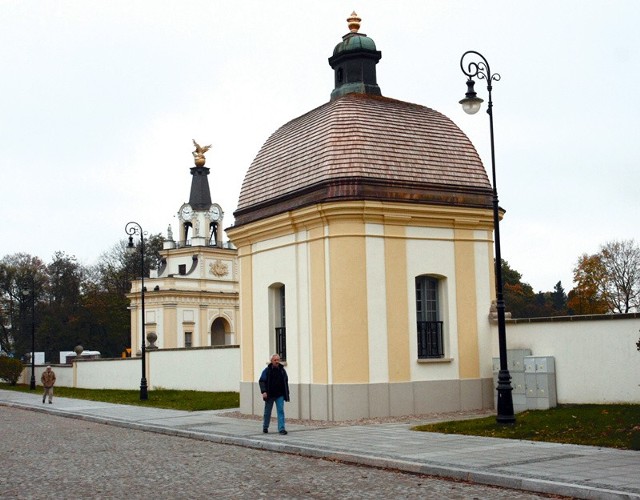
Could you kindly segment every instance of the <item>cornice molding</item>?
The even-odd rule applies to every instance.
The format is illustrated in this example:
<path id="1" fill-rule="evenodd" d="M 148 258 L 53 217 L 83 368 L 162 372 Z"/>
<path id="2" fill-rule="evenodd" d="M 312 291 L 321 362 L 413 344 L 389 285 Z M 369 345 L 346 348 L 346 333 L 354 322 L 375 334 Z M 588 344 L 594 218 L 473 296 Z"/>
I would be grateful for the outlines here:
<path id="1" fill-rule="evenodd" d="M 481 230 L 493 230 L 493 214 L 491 208 L 478 208 L 379 201 L 366 201 L 348 201 L 325 203 L 309 206 L 249 223 L 245 225 L 228 229 L 227 233 L 242 254 L 242 247 L 262 241 L 292 234 L 298 232 L 328 225 L 335 221 L 348 221 L 408 227 L 430 227 Z"/>

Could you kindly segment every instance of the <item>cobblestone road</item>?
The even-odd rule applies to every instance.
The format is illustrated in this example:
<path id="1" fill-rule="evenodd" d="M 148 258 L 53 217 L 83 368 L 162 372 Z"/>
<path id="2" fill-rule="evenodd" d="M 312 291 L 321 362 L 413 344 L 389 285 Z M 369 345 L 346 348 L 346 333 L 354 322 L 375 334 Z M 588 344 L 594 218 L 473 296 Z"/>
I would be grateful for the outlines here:
<path id="1" fill-rule="evenodd" d="M 460 499 L 530 499 L 547 497 L 523 492 L 343 464 L 334 462 L 138 431 L 0 406 L 0 498 L 115 498 L 194 499 L 207 497 L 250 499 L 263 497 L 328 499 L 345 498 Z"/>

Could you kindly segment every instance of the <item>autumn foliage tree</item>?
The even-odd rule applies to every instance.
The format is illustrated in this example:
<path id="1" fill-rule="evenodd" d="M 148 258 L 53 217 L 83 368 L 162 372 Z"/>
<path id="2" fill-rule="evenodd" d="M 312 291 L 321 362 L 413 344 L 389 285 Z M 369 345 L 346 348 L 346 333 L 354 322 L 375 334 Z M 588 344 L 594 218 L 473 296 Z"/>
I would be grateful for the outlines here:
<path id="1" fill-rule="evenodd" d="M 511 313 L 512 317 L 516 317 L 521 318 L 526 317 L 530 317 L 532 307 L 535 301 L 535 294 L 532 288 L 528 283 L 522 282 L 522 274 L 511 268 L 508 262 L 502 259 L 503 292 L 506 310 Z"/>
<path id="2" fill-rule="evenodd" d="M 576 285 L 569 295 L 569 307 L 577 314 L 627 313 L 637 311 L 640 306 L 640 249 L 634 240 L 624 240 L 605 243 L 597 254 L 590 255 L 584 254 L 580 257 L 574 271 L 574 281 Z"/>
<path id="3" fill-rule="evenodd" d="M 75 257 L 57 251 L 48 265 L 39 258 L 23 253 L 4 256 L 0 261 L 0 353 L 19 358 L 31 350 L 31 321 L 34 326 L 36 351 L 44 351 L 46 361 L 57 362 L 60 351 L 70 351 L 79 343 L 86 349 L 100 351 L 104 357 L 119 356 L 130 343 L 130 316 L 127 296 L 132 280 L 138 279 L 142 272 L 147 277 L 151 268 L 155 268 L 160 260 L 159 253 L 162 247 L 162 237 L 158 234 L 149 236 L 145 245 L 145 261 L 141 262 L 139 247 L 133 254 L 127 252 L 126 243 L 121 241 L 110 251 L 103 254 L 96 265 L 89 267 L 79 264 Z"/>
<path id="4" fill-rule="evenodd" d="M 575 285 L 574 289 L 569 292 L 568 299 L 568 307 L 575 314 L 585 315 L 586 314 L 603 314 L 607 312 L 608 308 L 606 302 L 602 297 L 600 290 L 600 284 L 605 278 L 605 270 L 599 255 L 592 255 L 584 254 L 578 258 L 577 266 L 573 269 L 573 280 Z"/>

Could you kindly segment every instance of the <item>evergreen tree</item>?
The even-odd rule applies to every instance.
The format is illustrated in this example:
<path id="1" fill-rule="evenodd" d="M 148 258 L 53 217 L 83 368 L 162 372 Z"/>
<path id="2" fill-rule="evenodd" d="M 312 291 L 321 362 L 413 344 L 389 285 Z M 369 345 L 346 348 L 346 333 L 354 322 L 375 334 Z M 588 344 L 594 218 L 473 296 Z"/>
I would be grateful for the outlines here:
<path id="1" fill-rule="evenodd" d="M 555 311 L 561 314 L 567 313 L 567 296 L 562 285 L 561 281 L 558 281 L 554 287 L 554 290 L 552 294 L 552 306 Z"/>

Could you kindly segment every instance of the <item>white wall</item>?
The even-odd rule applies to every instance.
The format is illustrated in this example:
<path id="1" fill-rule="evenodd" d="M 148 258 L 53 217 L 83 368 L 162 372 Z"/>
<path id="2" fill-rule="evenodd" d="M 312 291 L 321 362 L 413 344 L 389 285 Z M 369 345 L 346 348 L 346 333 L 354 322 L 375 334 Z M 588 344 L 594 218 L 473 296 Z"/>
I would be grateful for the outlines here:
<path id="1" fill-rule="evenodd" d="M 236 346 L 231 347 L 217 347 L 197 349 L 155 351 L 150 353 L 148 367 L 150 388 L 223 392 L 238 392 L 240 377 L 240 349 Z"/>
<path id="2" fill-rule="evenodd" d="M 640 355 L 635 344 L 640 336 L 640 314 L 627 315 L 577 316 L 562 320 L 558 319 L 545 321 L 541 319 L 507 321 L 506 333 L 508 349 L 529 348 L 535 356 L 554 356 L 556 368 L 557 399 L 559 404 L 582 403 L 640 403 Z M 494 337 L 493 356 L 498 357 L 497 325 L 493 329 Z"/>
<path id="3" fill-rule="evenodd" d="M 555 357 L 558 403 L 605 403 L 622 402 L 640 404 L 640 354 L 635 346 L 640 336 L 640 314 L 611 316 L 573 317 L 569 320 L 516 320 L 507 322 L 507 345 L 509 349 L 529 348 L 534 355 Z M 240 350 L 238 346 L 191 349 L 168 349 L 148 352 L 147 375 L 150 388 L 163 388 L 211 391 L 238 391 L 240 376 Z M 82 360 L 71 366 L 52 365 L 57 377 L 56 385 L 69 387 L 138 389 L 141 376 L 140 358 L 102 360 Z M 492 324 L 493 356 L 498 357 L 497 326 Z M 30 365 L 23 372 L 21 382 L 28 385 L 30 378 Z M 36 366 L 36 381 L 40 385 L 40 377 L 45 366 Z"/>
<path id="4" fill-rule="evenodd" d="M 141 375 L 141 358 L 117 358 L 115 359 L 85 360 L 80 360 L 74 363 L 74 367 L 76 371 L 75 383 L 74 387 L 80 388 L 103 389 L 136 389 L 140 387 Z M 62 385 L 57 381 L 57 385 Z"/>
<path id="5" fill-rule="evenodd" d="M 255 243 L 252 264 L 253 275 L 249 278 L 252 282 L 253 303 L 252 318 L 254 335 L 252 348 L 254 360 L 253 372 L 257 378 L 269 361 L 270 355 L 275 351 L 274 336 L 269 324 L 269 318 L 273 315 L 269 308 L 269 287 L 276 283 L 285 284 L 286 304 L 286 323 L 291 329 L 299 328 L 295 335 L 289 331 L 287 336 L 288 372 L 290 382 L 300 382 L 300 354 L 299 337 L 308 337 L 308 323 L 302 321 L 308 319 L 308 303 L 304 297 L 306 290 L 299 290 L 296 270 L 306 276 L 308 272 L 305 262 L 299 262 L 296 247 L 296 235 L 289 235 Z M 284 266 L 283 262 L 292 264 Z"/>
<path id="6" fill-rule="evenodd" d="M 149 390 L 157 388 L 219 392 L 238 392 L 240 376 L 240 350 L 238 346 L 226 346 L 191 349 L 174 349 L 147 351 L 146 373 Z M 56 375 L 56 386 L 98 389 L 139 389 L 142 375 L 141 358 L 136 357 L 77 361 L 70 365 L 52 365 Z M 26 366 L 22 373 L 20 382 L 28 385 L 31 375 L 30 366 Z M 40 377 L 46 366 L 35 366 L 37 384 L 40 384 Z"/>
<path id="7" fill-rule="evenodd" d="M 56 375 L 56 385 L 67 387 L 73 387 L 73 367 L 70 365 L 62 366 L 51 364 L 52 368 Z M 31 372 L 31 366 L 27 365 L 24 369 L 18 382 L 22 384 L 30 384 Z M 46 369 L 46 365 L 35 365 L 35 373 L 36 385 L 40 386 L 41 384 L 40 380 L 42 374 Z"/>
<path id="8" fill-rule="evenodd" d="M 375 293 L 367 293 L 367 316 L 369 359 L 369 367 L 379 367 L 388 366 L 388 349 L 387 326 L 387 298 L 385 253 L 384 226 L 380 224 L 366 223 L 367 238 L 365 239 L 366 263 L 366 279 L 368 284 L 375 284 Z M 369 383 L 389 383 L 389 369 L 369 369 Z"/>
<path id="9" fill-rule="evenodd" d="M 410 304 L 415 304 L 415 277 L 422 275 L 432 275 L 441 277 L 440 289 L 441 311 L 444 328 L 443 332 L 446 356 L 451 362 L 422 364 L 411 363 L 411 381 L 438 380 L 449 380 L 458 379 L 459 373 L 458 334 L 456 288 L 456 283 L 454 231 L 448 228 L 418 227 L 408 227 L 407 236 L 411 238 L 407 242 L 406 250 L 407 256 L 407 295 Z M 411 350 L 410 359 L 414 360 L 418 359 L 417 342 L 412 338 L 409 344 Z M 414 324 L 416 319 L 415 307 L 408 307 L 408 324 Z"/>

